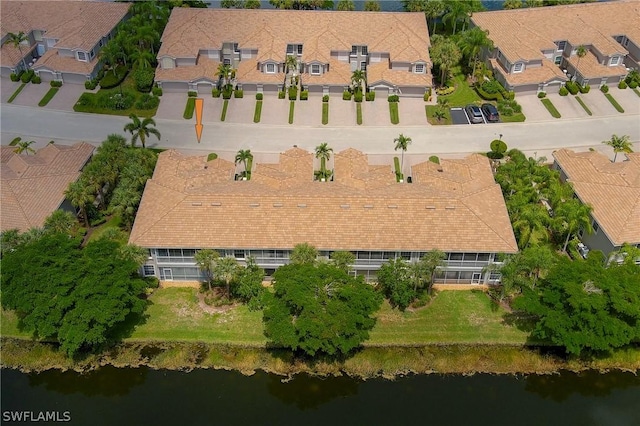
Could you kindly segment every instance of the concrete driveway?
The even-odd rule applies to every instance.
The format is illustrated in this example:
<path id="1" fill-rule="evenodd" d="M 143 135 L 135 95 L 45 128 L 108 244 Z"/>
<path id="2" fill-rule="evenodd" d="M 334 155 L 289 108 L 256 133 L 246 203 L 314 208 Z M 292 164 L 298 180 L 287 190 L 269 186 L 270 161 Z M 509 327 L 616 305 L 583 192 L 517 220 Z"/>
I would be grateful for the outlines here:
<path id="1" fill-rule="evenodd" d="M 183 115 L 186 103 L 188 97 L 186 93 L 164 93 L 162 97 L 160 97 L 160 103 L 156 113 L 155 118 L 166 119 L 183 119 Z M 210 95 L 208 98 L 212 98 Z"/>
<path id="2" fill-rule="evenodd" d="M 72 111 L 79 98 L 86 91 L 84 85 L 76 84 L 64 84 L 57 93 L 45 107 L 45 108 L 59 110 Z"/>
<path id="3" fill-rule="evenodd" d="M 368 126 L 386 126 L 391 125 L 389 107 L 387 99 L 380 97 L 371 102 L 363 102 L 362 108 L 363 112 L 363 125 Z M 402 115 L 400 115 L 400 119 L 402 120 Z"/>
<path id="4" fill-rule="evenodd" d="M 426 102 L 421 98 L 402 98 L 399 103 L 399 117 L 401 125 L 427 125 L 428 123 L 425 108 Z"/>
<path id="5" fill-rule="evenodd" d="M 588 117 L 588 114 L 586 112 L 578 102 L 573 95 L 569 94 L 568 96 L 561 96 L 556 93 L 547 94 L 547 98 L 552 102 L 561 115 L 561 118 L 575 118 Z"/>
<path id="6" fill-rule="evenodd" d="M 609 116 L 616 115 L 620 114 L 613 106 L 599 89 L 595 88 L 596 89 L 592 88 L 589 93 L 583 94 L 579 94 L 580 98 L 584 101 L 587 106 L 592 112 L 594 116 Z M 615 94 L 613 96 L 618 100 L 617 96 Z M 631 93 L 636 96 L 634 92 Z"/>
<path id="7" fill-rule="evenodd" d="M 0 101 L 5 104 L 8 100 L 22 83 L 20 82 L 14 82 L 9 79 L 11 78 L 4 78 L 4 77 L 0 79 Z"/>
<path id="8" fill-rule="evenodd" d="M 330 96 L 329 103 L 329 117 L 328 126 L 357 126 L 356 111 L 356 103 L 353 101 L 344 101 L 341 96 L 336 94 L 337 95 Z M 363 113 L 363 124 L 367 122 L 364 116 L 364 110 Z M 388 120 L 387 122 L 384 124 L 388 124 Z"/>
<path id="9" fill-rule="evenodd" d="M 629 88 L 625 89 L 619 89 L 616 87 L 610 87 L 609 93 L 611 94 L 622 107 L 626 113 L 640 114 L 640 97 L 633 90 Z M 611 103 L 607 101 L 607 103 Z"/>
<path id="10" fill-rule="evenodd" d="M 51 87 L 47 84 L 35 84 L 27 83 L 22 90 L 18 96 L 11 102 L 15 105 L 21 105 L 26 106 L 37 107 L 40 101 L 48 91 Z"/>
<path id="11" fill-rule="evenodd" d="M 554 120 L 554 119 L 550 114 L 537 96 L 538 95 L 519 95 L 514 99 L 522 106 L 522 112 L 526 118 L 526 122 L 534 122 Z"/>
<path id="12" fill-rule="evenodd" d="M 313 93 L 309 95 L 308 100 L 304 101 L 299 100 L 295 102 L 294 119 L 294 125 L 311 126 L 318 126 L 322 125 L 322 93 Z"/>

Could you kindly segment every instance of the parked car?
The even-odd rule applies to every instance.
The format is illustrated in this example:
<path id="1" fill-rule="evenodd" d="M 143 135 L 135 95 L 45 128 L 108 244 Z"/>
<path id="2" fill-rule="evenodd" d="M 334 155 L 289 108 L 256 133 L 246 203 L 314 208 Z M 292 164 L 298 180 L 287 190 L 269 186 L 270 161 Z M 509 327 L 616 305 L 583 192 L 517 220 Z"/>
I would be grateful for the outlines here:
<path id="1" fill-rule="evenodd" d="M 465 110 L 469 119 L 471 123 L 482 123 L 484 122 L 483 117 L 481 110 L 478 106 L 474 105 L 469 105 L 465 107 Z"/>
<path id="2" fill-rule="evenodd" d="M 486 103 L 481 106 L 481 109 L 485 116 L 487 121 L 492 122 L 498 122 L 499 120 L 499 113 L 497 109 L 494 105 L 489 103 Z"/>

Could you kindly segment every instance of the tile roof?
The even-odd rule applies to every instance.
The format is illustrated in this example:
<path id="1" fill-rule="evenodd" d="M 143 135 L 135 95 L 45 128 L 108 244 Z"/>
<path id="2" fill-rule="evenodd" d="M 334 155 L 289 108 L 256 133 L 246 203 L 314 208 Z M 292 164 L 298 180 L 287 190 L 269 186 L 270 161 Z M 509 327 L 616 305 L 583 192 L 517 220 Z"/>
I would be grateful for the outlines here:
<path id="1" fill-rule="evenodd" d="M 334 180 L 330 182 L 313 182 L 314 154 L 294 147 L 281 154 L 279 163 L 255 165 L 250 181 L 233 181 L 235 164 L 219 159 L 206 163 L 206 157 L 189 157 L 172 150 L 161 153 L 152 179 L 148 181 L 129 241 L 144 247 L 280 248 L 285 249 L 302 242 L 309 242 L 319 249 L 424 251 L 436 248 L 447 251 L 516 252 L 517 247 L 499 186 L 494 181 L 487 157 L 472 155 L 463 160 L 442 160 L 439 169 L 425 163 L 413 167 L 414 184 L 397 184 L 391 166 L 370 165 L 365 154 L 352 148 L 333 155 Z"/>
<path id="2" fill-rule="evenodd" d="M 572 66 L 577 67 L 581 75 L 586 78 L 593 78 L 615 76 L 626 76 L 627 73 L 626 68 L 620 60 L 621 65 L 615 66 L 608 66 L 600 64 L 596 56 L 591 51 L 587 51 L 586 55 L 580 59 L 577 55 L 572 56 L 569 58 L 565 58 Z M 640 21 L 638 23 L 640 26 Z"/>
<path id="3" fill-rule="evenodd" d="M 33 66 L 33 70 L 38 70 L 47 69 L 53 71 L 61 71 L 82 74 L 91 74 L 98 62 L 97 57 L 89 62 L 79 61 L 74 58 L 76 57 L 70 57 L 60 56 L 57 49 L 49 49 Z"/>
<path id="4" fill-rule="evenodd" d="M 50 144 L 38 150 L 35 155 L 18 155 L 13 152 L 14 147 L 2 146 L 1 167 L 0 173 L 1 179 L 1 198 L 0 227 L 2 231 L 9 229 L 17 228 L 21 231 L 25 231 L 32 227 L 41 227 L 48 216 L 61 205 L 65 198 L 64 193 L 70 183 L 75 181 L 79 176 L 81 170 L 93 153 L 94 147 L 82 141 L 72 146 Z"/>
<path id="5" fill-rule="evenodd" d="M 367 69 L 367 84 L 373 84 L 381 82 L 385 82 L 394 84 L 400 86 L 414 85 L 421 86 L 430 86 L 432 82 L 432 78 L 428 65 L 426 68 L 427 73 L 420 74 L 406 71 L 391 69 L 388 62 L 382 61 L 382 62 L 370 64 Z"/>
<path id="6" fill-rule="evenodd" d="M 629 160 L 613 163 L 603 154 L 596 152 L 585 152 L 577 153 L 563 148 L 553 153 L 554 158 L 568 177 L 581 201 L 593 207 L 593 216 L 614 245 L 618 246 L 626 242 L 633 244 L 640 244 L 640 153 L 625 154 Z"/>
<path id="7" fill-rule="evenodd" d="M 627 52 L 613 37 L 619 35 L 625 35 L 640 46 L 640 3 L 636 0 L 624 1 L 613 1 L 534 8 L 530 8 L 474 13 L 471 19 L 475 25 L 489 31 L 489 37 L 510 62 L 535 60 L 544 58 L 542 50 L 554 49 L 556 41 L 569 41 L 573 46 L 592 45 L 604 55 L 610 55 L 615 53 L 626 54 Z"/>
<path id="8" fill-rule="evenodd" d="M 517 73 L 509 74 L 496 59 L 490 59 L 490 62 L 494 70 L 498 70 L 509 84 L 515 86 L 530 84 L 536 84 L 541 82 L 546 83 L 556 80 L 557 81 L 568 81 L 567 76 L 563 73 L 561 69 L 549 60 L 544 58 L 540 67 L 534 67 L 526 66 L 523 72 Z"/>
<path id="9" fill-rule="evenodd" d="M 54 48 L 61 48 L 78 49 L 87 51 L 94 47 L 100 38 L 105 36 L 125 17 L 131 4 L 116 2 L 90 1 L 11 1 L 3 0 L 0 12 L 0 33 L 3 37 L 9 32 L 17 33 L 21 31 L 28 35 L 32 30 L 44 30 L 46 38 L 53 38 L 58 40 Z M 11 66 L 16 65 L 18 60 L 12 56 L 6 60 L 14 61 L 10 64 L 3 61 L 2 66 Z M 4 57 L 5 50 L 3 47 L 2 52 Z"/>

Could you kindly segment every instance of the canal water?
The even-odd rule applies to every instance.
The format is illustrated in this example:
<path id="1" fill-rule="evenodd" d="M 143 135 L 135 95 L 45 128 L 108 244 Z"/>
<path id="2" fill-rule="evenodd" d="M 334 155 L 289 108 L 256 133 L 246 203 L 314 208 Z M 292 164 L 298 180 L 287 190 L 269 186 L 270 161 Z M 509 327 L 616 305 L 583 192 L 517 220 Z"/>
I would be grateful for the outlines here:
<path id="1" fill-rule="evenodd" d="M 162 370 L 105 367 L 84 375 L 73 372 L 48 371 L 38 374 L 27 374 L 5 369 L 1 371 L 1 392 L 2 424 L 18 424 L 6 420 L 28 412 L 31 418 L 57 415 L 59 420 L 70 419 L 68 424 L 89 425 L 397 425 L 415 424 L 426 425 L 580 425 L 631 426 L 640 425 L 640 377 L 622 372 L 573 374 L 566 372 L 557 375 L 505 376 L 479 374 L 471 376 L 443 375 L 406 376 L 395 380 L 375 379 L 363 381 L 344 377 L 319 378 L 299 375 L 290 380 L 262 372 L 247 377 L 237 372 L 218 370 L 195 370 L 188 373 Z"/>

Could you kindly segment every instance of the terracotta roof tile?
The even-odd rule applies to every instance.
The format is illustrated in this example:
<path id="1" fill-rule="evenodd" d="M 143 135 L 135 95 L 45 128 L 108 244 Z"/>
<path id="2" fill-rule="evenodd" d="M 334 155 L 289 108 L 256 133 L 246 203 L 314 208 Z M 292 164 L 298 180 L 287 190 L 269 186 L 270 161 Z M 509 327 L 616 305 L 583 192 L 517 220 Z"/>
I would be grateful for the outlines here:
<path id="1" fill-rule="evenodd" d="M 542 59 L 542 66 L 538 67 L 531 67 L 527 66 L 521 73 L 508 74 L 495 59 L 491 59 L 490 62 L 493 69 L 501 73 L 509 84 L 513 86 L 537 83 L 541 82 L 546 83 L 556 80 L 557 81 L 568 81 L 567 77 L 558 66 L 546 59 Z"/>

